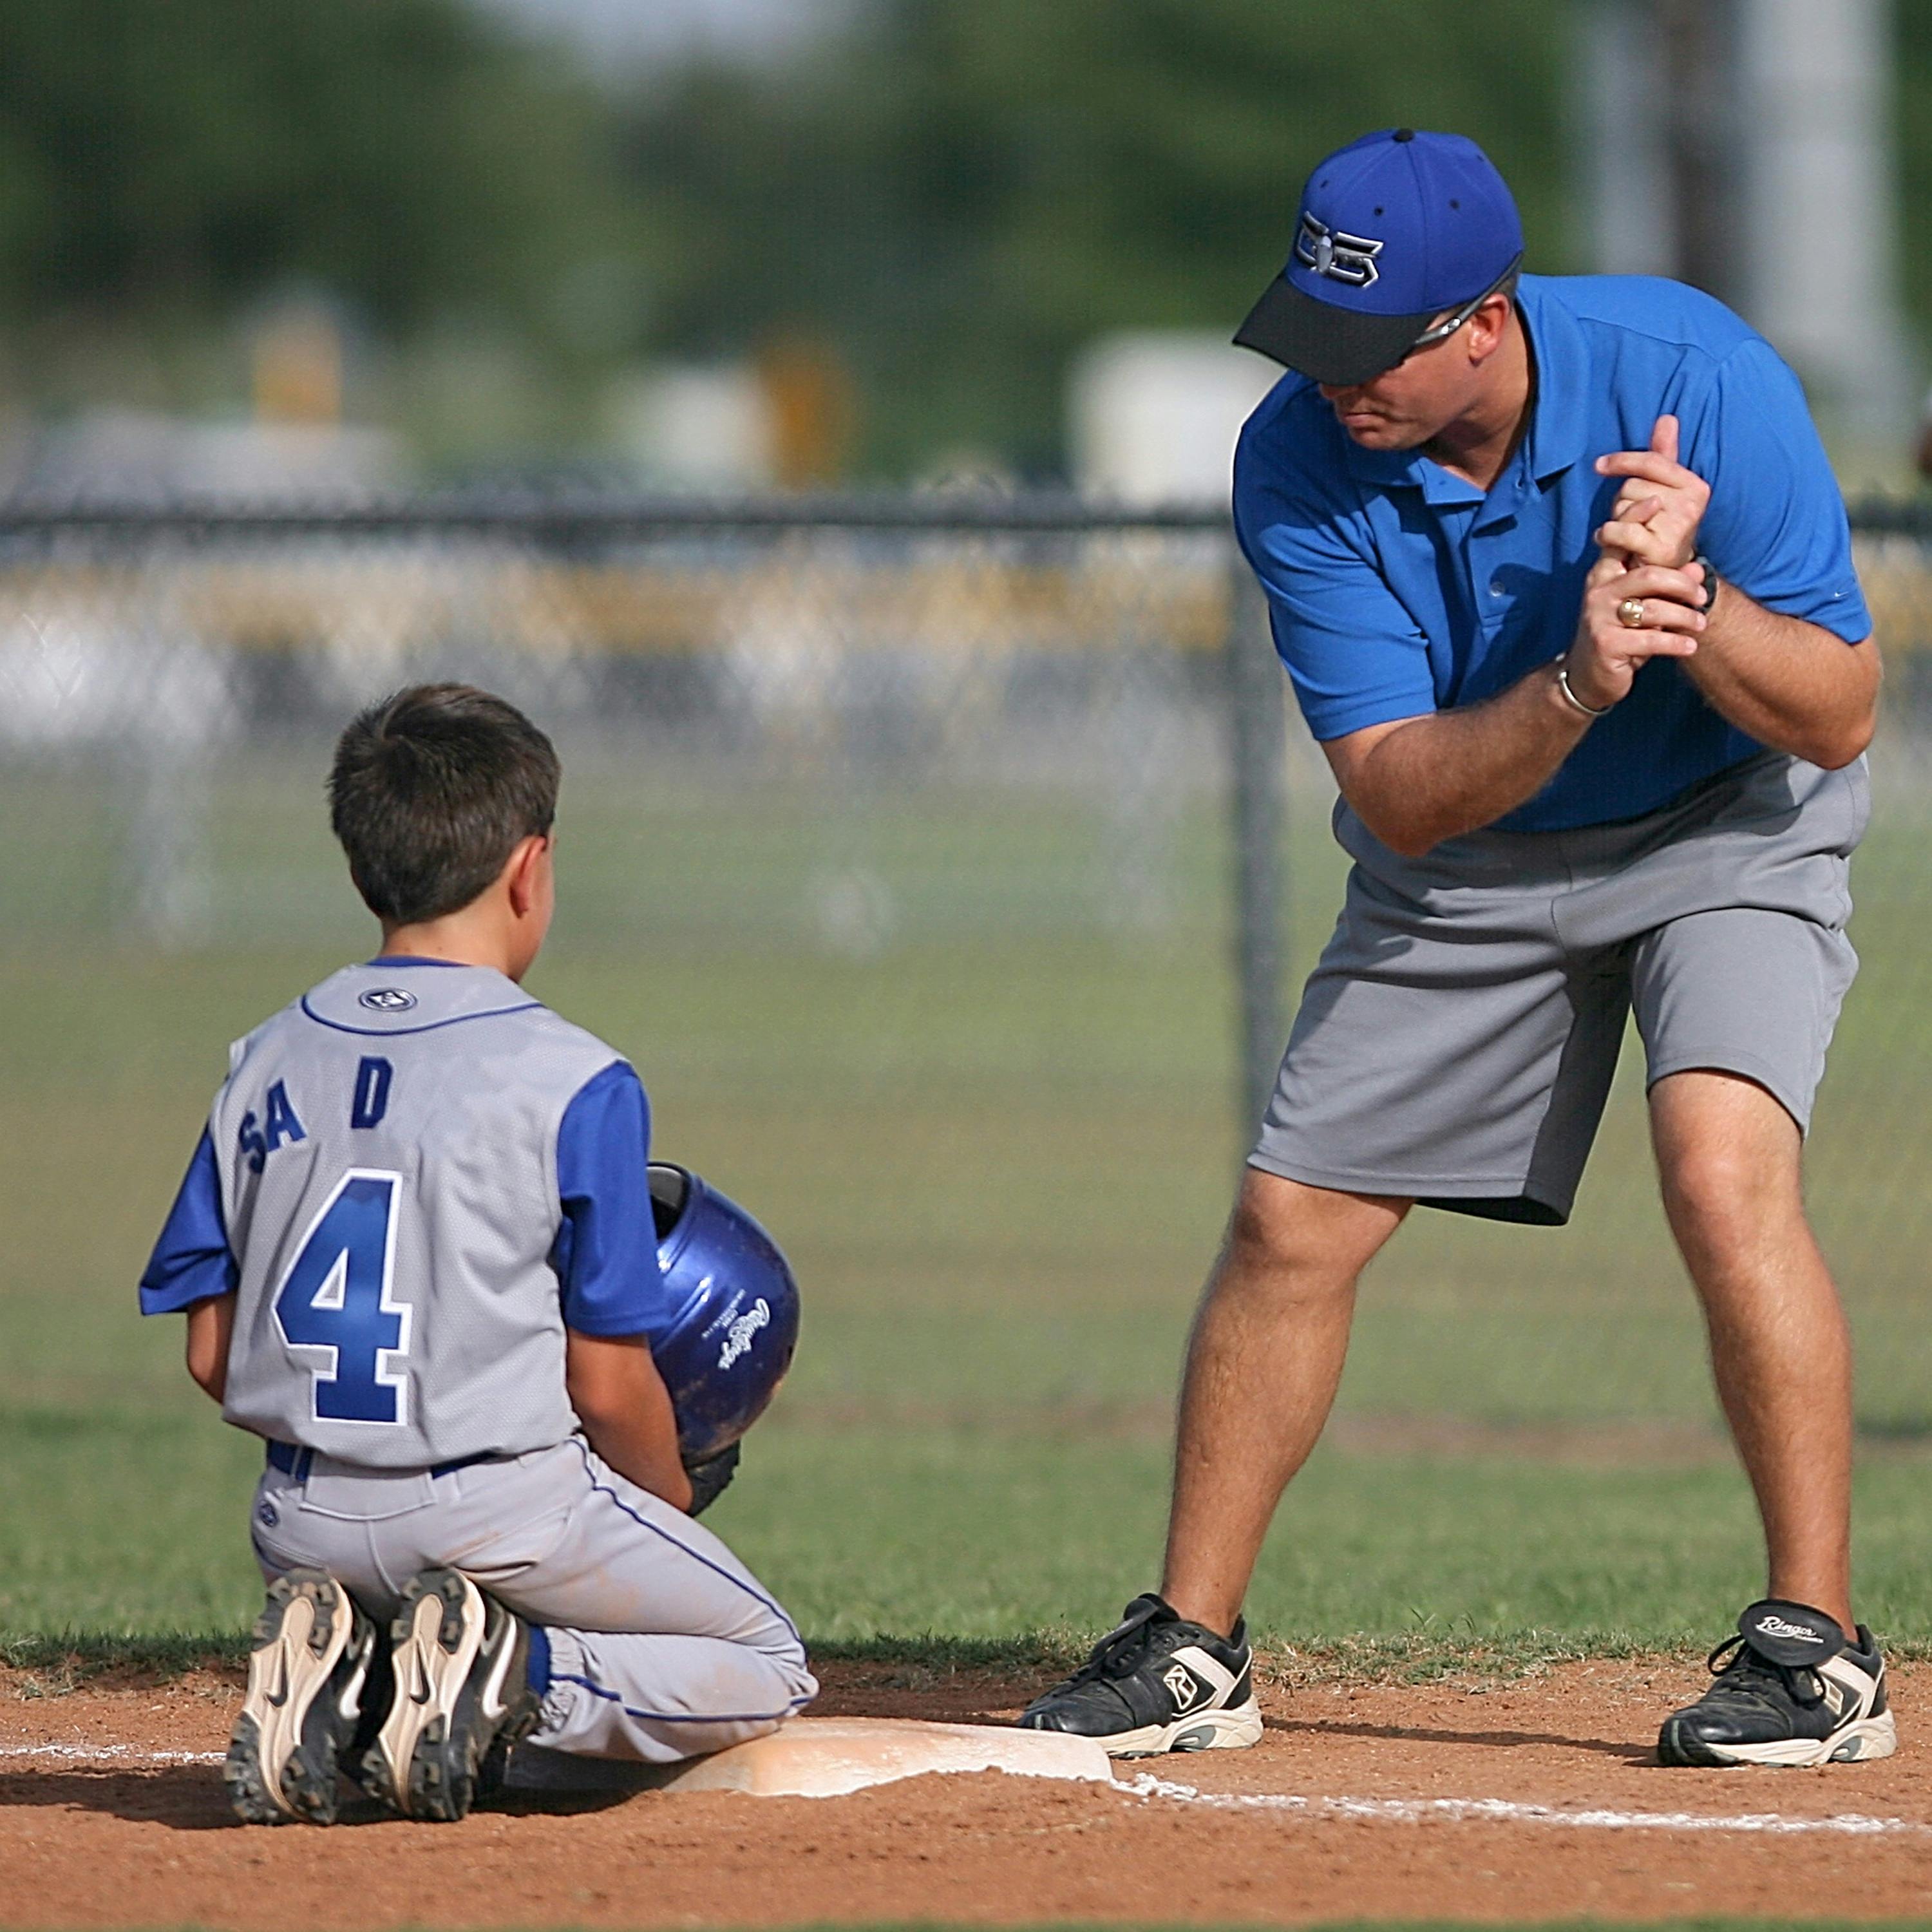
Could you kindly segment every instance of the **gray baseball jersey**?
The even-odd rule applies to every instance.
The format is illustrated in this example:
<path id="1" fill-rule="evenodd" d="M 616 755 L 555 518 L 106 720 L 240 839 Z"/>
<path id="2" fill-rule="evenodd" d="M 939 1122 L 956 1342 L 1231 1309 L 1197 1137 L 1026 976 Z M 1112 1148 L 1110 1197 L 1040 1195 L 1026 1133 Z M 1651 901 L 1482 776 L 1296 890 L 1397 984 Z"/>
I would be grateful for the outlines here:
<path id="1" fill-rule="evenodd" d="M 369 1468 L 422 1469 L 481 1454 L 513 1455 L 561 1442 L 576 1427 L 564 1382 L 565 1324 L 596 1334 L 647 1334 L 658 1324 L 660 1284 L 646 1172 L 648 1108 L 635 1075 L 613 1050 L 488 968 L 425 962 L 378 962 L 340 971 L 237 1042 L 196 1160 L 143 1283 L 143 1307 L 159 1313 L 232 1288 L 238 1294 L 224 1412 L 240 1427 Z"/>

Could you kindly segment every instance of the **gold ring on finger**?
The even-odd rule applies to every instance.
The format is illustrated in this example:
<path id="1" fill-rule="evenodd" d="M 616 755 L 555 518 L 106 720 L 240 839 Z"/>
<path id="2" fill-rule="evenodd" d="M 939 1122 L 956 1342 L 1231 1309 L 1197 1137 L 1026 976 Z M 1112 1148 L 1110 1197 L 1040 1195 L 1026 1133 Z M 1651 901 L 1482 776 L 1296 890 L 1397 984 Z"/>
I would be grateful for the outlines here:
<path id="1" fill-rule="evenodd" d="M 1636 628 L 1642 627 L 1644 619 L 1644 605 L 1642 598 L 1633 596 L 1624 598 L 1617 604 L 1616 614 L 1619 623 L 1625 628 Z"/>

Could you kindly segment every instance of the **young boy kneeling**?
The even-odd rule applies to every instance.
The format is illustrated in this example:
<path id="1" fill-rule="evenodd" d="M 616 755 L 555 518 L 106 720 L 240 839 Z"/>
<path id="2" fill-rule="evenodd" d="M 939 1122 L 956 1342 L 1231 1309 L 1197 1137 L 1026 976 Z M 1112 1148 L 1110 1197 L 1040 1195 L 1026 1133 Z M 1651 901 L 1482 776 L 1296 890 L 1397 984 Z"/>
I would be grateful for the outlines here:
<path id="1" fill-rule="evenodd" d="M 333 1821 L 339 1768 L 406 1816 L 460 1819 L 519 1739 L 580 1755 L 667 1762 L 767 1733 L 816 1695 L 799 1634 L 782 1609 L 718 1538 L 694 1522 L 671 1402 L 645 1341 L 664 1314 L 647 1167 L 648 1101 L 635 1072 L 615 1051 L 520 990 L 551 919 L 557 759 L 548 738 L 512 706 L 477 690 L 447 684 L 408 689 L 360 714 L 341 736 L 330 780 L 332 822 L 358 891 L 382 926 L 380 956 L 338 972 L 242 1040 L 141 1286 L 144 1313 L 187 1311 L 188 1370 L 233 1424 L 267 1439 L 251 1536 L 269 1588 L 226 1772 L 235 1808 L 249 1822 Z"/>

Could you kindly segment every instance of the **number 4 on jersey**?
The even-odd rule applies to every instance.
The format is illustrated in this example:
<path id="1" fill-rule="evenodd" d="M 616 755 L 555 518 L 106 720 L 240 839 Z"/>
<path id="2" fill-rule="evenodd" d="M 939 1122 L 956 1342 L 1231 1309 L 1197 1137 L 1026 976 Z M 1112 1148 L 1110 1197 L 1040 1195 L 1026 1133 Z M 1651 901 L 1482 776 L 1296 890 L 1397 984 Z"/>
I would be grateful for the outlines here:
<path id="1" fill-rule="evenodd" d="M 406 1383 L 400 1365 L 409 1348 L 411 1309 L 392 1300 L 396 1210 L 402 1177 L 393 1172 L 352 1168 L 344 1176 L 317 1216 L 275 1297 L 273 1311 L 284 1340 L 293 1348 L 322 1350 L 325 1360 L 314 1370 L 311 1406 L 316 1419 L 393 1424 L 406 1420 Z"/>

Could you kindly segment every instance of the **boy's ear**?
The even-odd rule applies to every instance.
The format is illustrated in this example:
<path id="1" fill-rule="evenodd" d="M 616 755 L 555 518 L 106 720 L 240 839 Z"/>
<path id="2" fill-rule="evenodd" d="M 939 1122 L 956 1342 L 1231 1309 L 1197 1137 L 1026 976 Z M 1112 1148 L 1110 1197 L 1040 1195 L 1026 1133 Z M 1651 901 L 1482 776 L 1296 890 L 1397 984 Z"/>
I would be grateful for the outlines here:
<path id="1" fill-rule="evenodd" d="M 518 843 L 506 865 L 503 878 L 513 911 L 520 917 L 527 914 L 536 901 L 538 868 L 547 860 L 551 839 L 548 835 L 529 835 Z"/>

